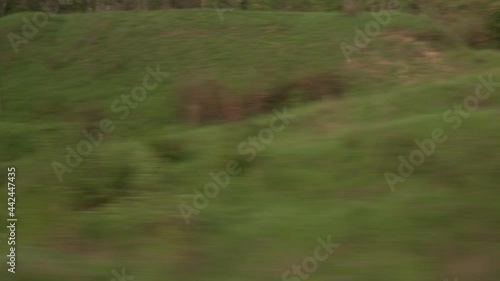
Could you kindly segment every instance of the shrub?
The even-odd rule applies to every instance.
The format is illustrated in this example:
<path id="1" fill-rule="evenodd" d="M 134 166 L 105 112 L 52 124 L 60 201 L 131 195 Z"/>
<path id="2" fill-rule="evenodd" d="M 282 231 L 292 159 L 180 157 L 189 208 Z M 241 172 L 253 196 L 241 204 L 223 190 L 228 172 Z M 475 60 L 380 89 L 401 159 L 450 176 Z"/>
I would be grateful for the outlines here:
<path id="1" fill-rule="evenodd" d="M 157 155 L 161 158 L 166 160 L 177 161 L 184 159 L 188 157 L 189 152 L 186 145 L 186 141 L 181 139 L 176 139 L 169 137 L 162 137 L 160 138 L 150 139 L 149 143 Z"/>
<path id="2" fill-rule="evenodd" d="M 72 206 L 78 209 L 87 209 L 96 207 L 109 202 L 117 197 L 125 195 L 129 187 L 128 180 L 132 172 L 130 165 L 130 157 L 129 152 L 116 149 L 109 146 L 94 148 L 94 150 L 90 157 L 84 160 L 80 166 L 74 168 L 74 171 L 66 177 L 71 185 L 72 195 Z"/>
<path id="3" fill-rule="evenodd" d="M 276 86 L 269 92 L 257 91 L 249 91 L 243 95 L 230 91 L 214 79 L 199 79 L 195 81 L 190 81 L 189 85 L 180 87 L 178 94 L 181 105 L 181 116 L 188 123 L 192 125 L 198 125 L 216 122 L 228 122 L 241 120 L 254 113 L 269 111 L 275 108 L 280 107 L 295 98 L 302 102 L 318 100 L 330 96 L 340 97 L 344 90 L 344 84 L 342 79 L 335 75 L 325 74 L 309 76 L 282 85 Z"/>
<path id="4" fill-rule="evenodd" d="M 102 107 L 98 103 L 94 102 L 85 102 L 78 105 L 75 111 L 80 115 L 80 120 L 83 128 L 89 132 L 93 131 L 95 129 L 99 128 L 99 123 L 105 116 Z"/>
<path id="5" fill-rule="evenodd" d="M 258 113 L 263 112 L 270 109 L 271 107 L 270 100 L 271 94 L 267 92 L 259 91 L 249 91 L 251 92 L 247 92 L 244 96 L 245 114 L 247 116 Z"/>
<path id="6" fill-rule="evenodd" d="M 185 87 L 181 87 L 180 96 L 183 117 L 189 124 L 196 125 L 207 123 L 225 121 L 233 121 L 242 119 L 245 115 L 244 106 L 240 96 L 236 93 L 231 92 L 214 79 L 207 78 L 203 78 L 196 81 L 191 81 L 190 85 Z"/>
<path id="7" fill-rule="evenodd" d="M 432 2 L 420 3 L 420 7 L 422 11 L 441 24 L 448 33 L 451 39 L 458 43 L 464 43 L 471 47 L 486 47 L 490 46 L 496 36 L 494 30 L 496 13 L 498 13 L 498 5 L 491 1 L 485 0 L 466 0 L 455 1 L 437 0 Z"/>
<path id="8" fill-rule="evenodd" d="M 358 6 L 355 0 L 344 0 L 343 3 L 343 11 L 350 15 L 353 15 L 357 13 L 358 11 Z"/>
<path id="9" fill-rule="evenodd" d="M 336 97 L 341 96 L 344 91 L 344 84 L 342 79 L 336 75 L 324 74 L 316 75 L 308 76 L 275 88 L 271 95 L 267 104 L 270 109 L 281 106 L 283 104 L 293 99 L 301 101 L 312 101 L 321 99 L 329 96 L 332 97 Z"/>
<path id="10" fill-rule="evenodd" d="M 101 144 L 99 147 L 94 147 L 90 155 L 85 157 L 81 164 L 74 168 L 72 172 L 65 175 L 65 184 L 69 185 L 70 189 L 69 195 L 72 207 L 76 209 L 91 209 L 114 201 L 122 197 L 132 195 L 145 190 L 155 187 L 156 181 L 160 175 L 159 170 L 161 166 L 152 153 L 150 153 L 147 146 L 134 142 L 121 142 L 116 141 Z"/>

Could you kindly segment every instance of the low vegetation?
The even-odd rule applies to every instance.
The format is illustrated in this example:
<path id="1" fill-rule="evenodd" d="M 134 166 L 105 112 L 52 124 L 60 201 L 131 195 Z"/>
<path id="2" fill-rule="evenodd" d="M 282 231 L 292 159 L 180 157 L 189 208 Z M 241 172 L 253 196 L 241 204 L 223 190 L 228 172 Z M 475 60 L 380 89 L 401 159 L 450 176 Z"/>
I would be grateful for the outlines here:
<path id="1" fill-rule="evenodd" d="M 374 17 L 362 9 L 353 16 L 347 16 L 329 1 L 301 1 L 322 11 L 297 13 L 266 11 L 269 1 L 248 1 L 248 11 L 234 10 L 225 12 L 223 21 L 212 9 L 192 9 L 60 14 L 50 19 L 27 44 L 20 45 L 17 55 L 6 37 L 11 33 L 22 34 L 23 18 L 32 18 L 32 12 L 14 13 L 0 19 L 0 83 L 3 94 L 0 122 L 0 165 L 17 167 L 18 258 L 17 280 L 112 280 L 112 271 L 124 269 L 137 280 L 280 280 L 284 271 L 311 255 L 318 237 L 331 236 L 332 241 L 341 245 L 329 259 L 323 262 L 308 280 L 454 280 L 496 280 L 500 279 L 498 241 L 500 204 L 500 158 L 499 87 L 472 112 L 455 131 L 442 115 L 475 93 L 481 76 L 500 82 L 500 53 L 481 40 L 481 49 L 456 38 L 440 23 L 418 14 L 399 13 L 370 43 L 346 61 L 339 44 L 353 44 L 357 27 L 363 28 Z M 193 189 L 202 189 L 230 159 L 239 162 L 243 170 L 186 225 L 178 204 L 193 202 Z M 415 141 L 430 139 L 435 128 L 442 128 L 448 137 L 415 171 L 391 192 L 383 173 L 397 171 L 401 156 L 406 158 L 418 147 Z M 104 117 L 112 121 L 115 129 L 59 181 L 52 163 L 67 164 L 67 145 L 74 150 L 85 137 L 82 130 L 95 132 Z M 239 153 L 239 145 L 268 127 L 274 111 L 285 107 L 296 117 L 248 162 L 248 154 Z M 124 119 L 111 106 L 143 82 L 146 66 L 157 67 L 170 74 L 141 101 L 128 105 L 129 113 Z M 293 10 L 299 1 L 274 1 Z M 494 20 L 487 24 L 493 35 L 499 29 Z M 6 192 L 0 192 L 0 202 L 6 202 Z M 5 184 L 6 176 L 3 168 L 0 183 Z M 0 250 L 5 253 L 7 243 L 1 242 Z M 423 8 L 412 2 L 416 13 Z"/>

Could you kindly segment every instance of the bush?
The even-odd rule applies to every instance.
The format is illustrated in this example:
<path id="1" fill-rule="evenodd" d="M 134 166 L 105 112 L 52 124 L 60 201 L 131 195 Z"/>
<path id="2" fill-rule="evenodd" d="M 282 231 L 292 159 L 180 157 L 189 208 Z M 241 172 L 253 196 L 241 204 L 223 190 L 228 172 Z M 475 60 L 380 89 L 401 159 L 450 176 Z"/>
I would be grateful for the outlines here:
<path id="1" fill-rule="evenodd" d="M 298 79 L 277 87 L 272 92 L 272 94 L 266 104 L 269 110 L 273 108 L 279 107 L 292 100 L 301 102 L 318 100 L 327 97 L 337 97 L 342 95 L 344 91 L 344 84 L 343 80 L 335 75 L 325 74 L 321 74 L 319 75 L 312 75 Z"/>
<path id="2" fill-rule="evenodd" d="M 189 152 L 187 148 L 186 142 L 185 140 L 170 138 L 172 137 L 161 137 L 163 138 L 158 138 L 150 140 L 149 143 L 155 152 L 158 157 L 164 159 L 164 160 L 179 161 L 188 157 Z"/>
<path id="3" fill-rule="evenodd" d="M 76 209 L 91 209 L 114 201 L 122 197 L 131 195 L 154 187 L 159 176 L 160 163 L 156 159 L 149 151 L 147 147 L 139 143 L 131 142 L 120 142 L 116 141 L 101 144 L 100 146 L 94 148 L 90 155 L 85 158 L 80 165 L 74 168 L 72 172 L 65 175 L 66 182 L 70 187 L 70 194 L 71 206 Z"/>
<path id="4" fill-rule="evenodd" d="M 207 78 L 203 78 L 193 81 L 189 81 L 189 85 L 181 87 L 180 94 L 182 116 L 189 124 L 196 125 L 207 123 L 226 121 L 233 121 L 242 119 L 245 115 L 244 106 L 240 97 L 238 94 L 230 91 L 214 79 Z"/>
<path id="5" fill-rule="evenodd" d="M 178 92 L 179 99 L 181 104 L 181 116 L 186 122 L 192 125 L 198 125 L 217 122 L 228 122 L 241 120 L 253 114 L 261 112 L 270 111 L 275 108 L 280 107 L 292 100 L 297 100 L 301 102 L 318 100 L 329 96 L 338 97 L 344 92 L 344 83 L 342 79 L 336 75 L 324 74 L 308 76 L 278 86 L 274 86 L 272 90 L 268 92 L 254 91 L 249 91 L 242 95 L 228 89 L 214 79 L 200 79 L 193 81 L 185 81 L 186 86 L 181 86 Z"/>
<path id="6" fill-rule="evenodd" d="M 87 209 L 97 207 L 103 204 L 107 203 L 120 196 L 126 195 L 130 186 L 128 182 L 130 176 L 133 172 L 130 164 L 130 155 L 128 151 L 118 151 L 122 149 L 114 149 L 109 146 L 103 147 L 95 148 L 89 159 L 85 159 L 80 166 L 76 167 L 72 173 L 67 176 L 72 189 L 73 199 L 72 205 L 77 209 Z"/>
<path id="7" fill-rule="evenodd" d="M 79 116 L 80 114 L 80 119 L 82 126 L 86 131 L 91 132 L 99 127 L 100 121 L 104 119 L 105 115 L 102 107 L 96 102 L 86 101 L 88 102 L 83 102 L 77 105 L 75 111 Z"/>
<path id="8" fill-rule="evenodd" d="M 457 1 L 438 0 L 419 5 L 422 11 L 441 24 L 448 33 L 451 39 L 458 43 L 464 43 L 471 47 L 481 48 L 491 46 L 495 36 L 495 31 L 496 13 L 498 13 L 498 4 L 488 0 L 461 0 Z"/>

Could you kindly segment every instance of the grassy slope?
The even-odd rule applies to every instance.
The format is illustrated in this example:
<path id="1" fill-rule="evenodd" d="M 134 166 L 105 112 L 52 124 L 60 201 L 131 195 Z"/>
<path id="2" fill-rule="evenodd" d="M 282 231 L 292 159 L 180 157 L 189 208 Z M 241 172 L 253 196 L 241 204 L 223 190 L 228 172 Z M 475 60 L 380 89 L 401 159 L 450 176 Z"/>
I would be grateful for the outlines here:
<path id="1" fill-rule="evenodd" d="M 500 148 L 499 97 L 495 94 L 455 132 L 442 119 L 442 113 L 474 92 L 478 74 L 499 73 L 500 53 L 492 51 L 473 51 L 457 46 L 446 48 L 445 39 L 433 42 L 407 41 L 407 34 L 439 34 L 439 29 L 422 19 L 401 15 L 348 65 L 337 45 L 354 40 L 353 26 L 363 27 L 372 17 L 367 14 L 352 17 L 331 13 L 227 12 L 222 23 L 214 11 L 163 11 L 134 14 L 123 12 L 56 16 L 16 56 L 5 39 L 9 31 L 19 32 L 23 18 L 32 14 L 18 14 L 0 19 L 0 49 L 4 107 L 0 128 L 0 164 L 18 166 L 18 178 L 19 249 L 20 261 L 16 280 L 111 280 L 111 269 L 124 267 L 139 280 L 279 280 L 283 271 L 312 254 L 317 238 L 329 235 L 342 246 L 308 280 L 440 280 L 457 276 L 462 280 L 494 280 L 500 278 L 498 233 Z M 326 72 L 343 73 L 351 87 L 346 99 L 294 106 L 289 110 L 299 116 L 232 182 L 187 228 L 177 209 L 179 202 L 191 202 L 192 188 L 201 188 L 210 180 L 208 174 L 231 159 L 241 159 L 236 150 L 239 143 L 269 123 L 268 114 L 238 123 L 192 128 L 178 124 L 175 113 L 177 106 L 172 95 L 178 85 L 201 76 L 214 76 L 238 92 L 247 89 L 259 89 L 297 77 Z M 127 119 L 116 123 L 117 131 L 60 185 L 49 166 L 53 160 L 63 161 L 66 145 L 74 146 L 81 138 L 81 106 L 87 101 L 95 101 L 109 118 L 117 121 L 117 115 L 108 109 L 112 101 L 141 82 L 145 67 L 159 64 L 171 74 Z M 435 127 L 443 127 L 451 136 L 394 194 L 388 189 L 382 173 L 397 170 L 397 155 L 407 156 L 415 146 L 414 139 L 428 138 Z M 72 211 L 68 205 L 81 196 L 75 186 L 106 188 L 109 183 L 120 183 L 117 171 L 129 162 L 132 170 L 124 183 L 134 194 L 91 211 Z M 182 144 L 184 159 L 176 162 L 162 161 L 147 143 L 166 136 Z M 438 54 L 437 58 L 424 55 L 431 50 Z"/>

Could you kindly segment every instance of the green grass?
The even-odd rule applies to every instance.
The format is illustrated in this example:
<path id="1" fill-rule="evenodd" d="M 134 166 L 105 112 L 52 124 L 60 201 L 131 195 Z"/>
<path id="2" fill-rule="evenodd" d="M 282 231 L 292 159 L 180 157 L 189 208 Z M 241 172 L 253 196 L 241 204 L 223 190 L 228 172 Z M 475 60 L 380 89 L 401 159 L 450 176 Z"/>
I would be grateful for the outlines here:
<path id="1" fill-rule="evenodd" d="M 312 254 L 318 237 L 330 236 L 342 246 L 307 280 L 454 280 L 497 280 L 500 276 L 499 230 L 500 136 L 500 88 L 454 132 L 441 115 L 475 91 L 478 76 L 492 74 L 499 81 L 500 52 L 489 50 L 476 51 L 450 44 L 444 32 L 423 18 L 400 14 L 348 65 L 339 47 L 340 42 L 353 43 L 355 26 L 362 28 L 373 18 L 367 13 L 351 17 L 336 13 L 226 12 L 224 22 L 211 10 L 172 10 L 138 13 L 117 12 L 55 16 L 16 56 L 5 36 L 10 32 L 20 33 L 23 17 L 31 18 L 32 14 L 16 14 L 0 19 L 0 76 L 3 93 L 3 110 L 0 121 L 0 166 L 17 166 L 18 266 L 15 280 L 112 280 L 111 270 L 124 268 L 138 280 L 280 280 L 283 272 Z M 215 77 L 238 94 L 246 90 L 268 89 L 294 79 L 322 73 L 335 73 L 344 77 L 348 85 L 347 97 L 306 104 L 291 104 L 288 110 L 298 116 L 232 181 L 187 227 L 177 207 L 182 202 L 191 204 L 193 191 L 211 181 L 209 172 L 221 169 L 230 160 L 246 161 L 238 152 L 238 144 L 267 126 L 272 115 L 264 114 L 239 122 L 192 128 L 179 121 L 177 95 L 180 84 L 206 76 Z M 116 130 L 59 184 L 50 164 L 54 161 L 64 162 L 65 146 L 77 147 L 88 101 L 115 122 Z M 433 129 L 441 126 L 450 138 L 391 194 L 383 173 L 397 170 L 399 154 L 407 157 L 415 147 L 414 139 L 430 138 Z M 158 64 L 171 75 L 122 121 L 110 108 L 111 102 L 142 83 L 146 67 Z M 404 40 L 424 33 L 437 35 L 433 41 Z M 111 199 L 95 208 L 81 208 L 96 198 Z M 0 193 L 0 202 L 6 202 L 7 191 Z M 6 179 L 3 167 L 0 182 L 5 187 Z M 6 242 L 1 241 L 1 253 L 7 253 Z M 424 55 L 432 50 L 438 57 Z"/>

